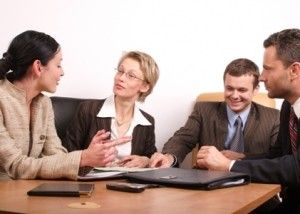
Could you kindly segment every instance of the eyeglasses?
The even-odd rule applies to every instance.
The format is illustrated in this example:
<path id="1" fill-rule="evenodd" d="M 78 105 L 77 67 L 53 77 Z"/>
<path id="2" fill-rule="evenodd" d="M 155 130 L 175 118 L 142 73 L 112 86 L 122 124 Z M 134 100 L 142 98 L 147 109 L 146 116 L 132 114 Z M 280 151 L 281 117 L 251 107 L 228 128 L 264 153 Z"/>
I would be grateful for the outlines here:
<path id="1" fill-rule="evenodd" d="M 115 69 L 117 73 L 116 74 L 116 75 L 121 76 L 124 74 L 125 74 L 125 77 L 129 80 L 135 80 L 135 79 L 139 80 L 144 81 L 144 79 L 138 77 L 132 72 L 126 72 L 122 70 L 116 69 Z"/>

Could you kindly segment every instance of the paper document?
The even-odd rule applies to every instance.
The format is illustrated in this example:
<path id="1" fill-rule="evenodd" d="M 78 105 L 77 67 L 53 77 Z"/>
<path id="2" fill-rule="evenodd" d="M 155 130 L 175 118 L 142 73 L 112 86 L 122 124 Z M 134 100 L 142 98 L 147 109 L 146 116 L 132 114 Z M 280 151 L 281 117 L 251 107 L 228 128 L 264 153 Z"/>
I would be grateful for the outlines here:
<path id="1" fill-rule="evenodd" d="M 153 170 L 158 169 L 156 168 L 137 168 L 119 167 L 96 167 L 84 176 L 78 176 L 78 179 L 81 180 L 98 180 L 112 178 L 121 178 L 123 174 L 134 172 L 139 172 Z"/>
<path id="2" fill-rule="evenodd" d="M 99 180 L 107 178 L 111 178 L 118 177 L 120 174 L 120 176 L 125 173 L 123 172 L 111 171 L 101 172 L 97 171 L 93 170 L 84 176 L 78 176 L 78 179 L 81 180 L 95 180 L 99 179 Z"/>
<path id="3" fill-rule="evenodd" d="M 127 172 L 140 172 L 154 170 L 158 168 L 143 168 L 131 167 L 133 168 L 125 167 L 96 167 L 95 166 L 94 171 L 110 171 Z"/>

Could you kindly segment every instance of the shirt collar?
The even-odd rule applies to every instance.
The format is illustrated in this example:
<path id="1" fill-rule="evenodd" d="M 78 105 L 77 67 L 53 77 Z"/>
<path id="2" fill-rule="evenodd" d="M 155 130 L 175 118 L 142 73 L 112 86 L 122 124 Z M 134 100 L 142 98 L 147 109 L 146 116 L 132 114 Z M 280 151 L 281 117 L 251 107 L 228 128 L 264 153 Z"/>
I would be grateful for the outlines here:
<path id="1" fill-rule="evenodd" d="M 300 97 L 299 97 L 292 106 L 297 117 L 298 118 L 300 118 Z"/>
<path id="2" fill-rule="evenodd" d="M 106 99 L 105 100 L 103 105 L 99 112 L 98 111 L 97 117 L 106 118 L 116 118 L 115 106 L 115 102 L 114 95 L 112 95 Z M 138 125 L 139 124 L 145 126 L 150 126 L 151 124 L 143 115 L 138 107 L 137 103 L 135 103 L 134 110 L 133 118 L 133 122 Z"/>
<path id="3" fill-rule="evenodd" d="M 238 114 L 232 111 L 228 106 L 227 104 L 226 106 L 227 114 L 229 122 L 230 125 L 233 126 L 238 116 L 240 116 L 242 120 L 243 124 L 245 124 L 251 108 L 251 103 L 246 109 Z"/>

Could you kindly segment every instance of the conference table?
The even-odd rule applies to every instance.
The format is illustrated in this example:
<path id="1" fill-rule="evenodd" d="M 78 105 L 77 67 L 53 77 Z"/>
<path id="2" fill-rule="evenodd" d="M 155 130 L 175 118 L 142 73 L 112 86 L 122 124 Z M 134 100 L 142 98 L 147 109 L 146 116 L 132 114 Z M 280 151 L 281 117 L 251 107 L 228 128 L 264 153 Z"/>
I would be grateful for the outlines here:
<path id="1" fill-rule="evenodd" d="M 220 189 L 212 190 L 198 190 L 167 187 L 163 187 L 148 189 L 140 193 L 132 193 L 110 190 L 106 189 L 106 182 L 115 182 L 111 180 L 88 182 L 96 185 L 91 197 L 58 197 L 36 196 L 28 196 L 26 192 L 43 183 L 56 182 L 75 182 L 75 181 L 43 180 L 13 180 L 11 181 L 0 181 L 1 198 L 0 203 L 0 213 L 40 213 L 44 214 L 51 213 L 70 213 L 74 214 L 79 213 L 141 213 L 146 214 L 150 213 L 157 214 L 164 213 L 162 214 L 170 213 L 174 214 L 181 213 L 248 213 L 278 193 L 281 189 L 280 185 L 251 183 L 246 185 Z M 99 205 L 99 208 L 70 208 L 69 205 L 74 203 L 81 204 L 93 203 Z"/>

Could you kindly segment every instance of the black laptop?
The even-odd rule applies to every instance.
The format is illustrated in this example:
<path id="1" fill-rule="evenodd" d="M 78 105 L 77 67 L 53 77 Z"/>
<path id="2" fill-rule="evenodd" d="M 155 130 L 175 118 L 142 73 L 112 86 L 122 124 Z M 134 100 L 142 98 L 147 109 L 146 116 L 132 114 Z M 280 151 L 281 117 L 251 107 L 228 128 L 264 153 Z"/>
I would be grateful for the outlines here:
<path id="1" fill-rule="evenodd" d="M 186 188 L 205 189 L 207 190 L 235 186 L 248 184 L 250 181 L 250 176 L 246 174 L 242 173 L 231 172 L 219 171 L 214 171 L 195 169 L 168 168 L 167 168 L 162 169 L 158 169 L 149 171 L 129 173 L 124 176 L 130 181 L 141 183 L 152 183 L 159 184 L 167 186 Z"/>

